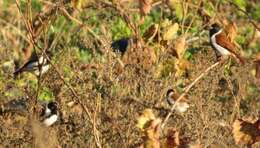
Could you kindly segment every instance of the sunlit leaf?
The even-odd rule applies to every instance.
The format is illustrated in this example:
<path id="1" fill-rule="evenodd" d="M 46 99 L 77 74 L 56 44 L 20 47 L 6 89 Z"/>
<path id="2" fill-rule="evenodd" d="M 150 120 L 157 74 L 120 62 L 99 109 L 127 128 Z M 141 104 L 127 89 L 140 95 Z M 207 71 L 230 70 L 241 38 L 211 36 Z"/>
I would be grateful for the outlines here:
<path id="1" fill-rule="evenodd" d="M 155 116 L 152 110 L 150 109 L 145 109 L 141 115 L 141 117 L 140 115 L 137 119 L 137 127 L 143 130 L 146 128 L 148 122 L 155 119 Z"/>
<path id="2" fill-rule="evenodd" d="M 145 129 L 145 134 L 144 141 L 142 145 L 145 148 L 160 148 L 160 142 L 161 128 L 160 130 L 161 123 L 161 119 L 155 119 L 149 124 L 148 128 Z"/>
<path id="3" fill-rule="evenodd" d="M 90 0 L 72 0 L 71 3 L 73 7 L 74 8 L 80 10 L 88 4 Z"/>
<path id="4" fill-rule="evenodd" d="M 172 39 L 176 38 L 178 29 L 179 29 L 179 27 L 178 23 L 174 23 L 174 24 L 169 26 L 166 28 L 164 33 L 163 34 L 163 39 L 166 40 L 174 40 Z"/>

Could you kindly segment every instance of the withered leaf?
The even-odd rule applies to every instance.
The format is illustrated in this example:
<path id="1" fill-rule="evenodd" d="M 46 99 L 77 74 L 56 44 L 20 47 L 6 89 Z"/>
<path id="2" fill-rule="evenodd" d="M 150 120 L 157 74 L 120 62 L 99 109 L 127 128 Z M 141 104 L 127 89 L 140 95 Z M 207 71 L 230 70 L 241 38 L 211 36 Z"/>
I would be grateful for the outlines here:
<path id="1" fill-rule="evenodd" d="M 166 41 L 170 40 L 174 40 L 172 39 L 176 38 L 178 29 L 179 29 L 179 24 L 178 23 L 174 23 L 173 25 L 168 26 L 165 28 L 165 32 L 163 34 L 163 40 L 168 40 Z"/>
<path id="2" fill-rule="evenodd" d="M 233 124 L 233 129 L 232 131 L 234 139 L 237 145 L 238 144 L 244 144 L 250 146 L 254 144 L 255 143 L 260 141 L 260 120 L 258 119 L 255 123 L 251 123 L 247 121 L 245 121 L 241 119 L 237 119 Z"/>
<path id="3" fill-rule="evenodd" d="M 150 122 L 150 121 L 155 119 L 155 116 L 152 110 L 150 109 L 146 109 L 142 112 L 141 117 L 140 115 L 137 119 L 137 127 L 141 129 L 142 130 L 144 130 L 146 127 L 148 122 Z"/>
<path id="4" fill-rule="evenodd" d="M 228 39 L 232 42 L 234 42 L 234 40 L 237 35 L 237 26 L 235 22 L 230 22 L 227 27 L 227 35 Z"/>
<path id="5" fill-rule="evenodd" d="M 140 10 L 141 15 L 144 16 L 150 13 L 151 8 L 152 6 L 151 7 L 152 1 L 153 0 L 139 0 L 139 4 Z"/>

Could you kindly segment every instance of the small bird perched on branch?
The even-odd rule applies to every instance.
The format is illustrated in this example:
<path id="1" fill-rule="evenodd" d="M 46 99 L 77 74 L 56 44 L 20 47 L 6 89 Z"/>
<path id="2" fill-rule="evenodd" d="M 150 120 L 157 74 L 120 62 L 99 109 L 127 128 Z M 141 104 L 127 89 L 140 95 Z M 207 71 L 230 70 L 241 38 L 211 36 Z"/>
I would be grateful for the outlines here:
<path id="1" fill-rule="evenodd" d="M 215 51 L 218 59 L 221 56 L 228 56 L 230 55 L 237 59 L 241 64 L 245 64 L 245 60 L 235 51 L 236 49 L 236 45 L 235 45 L 231 42 L 230 41 L 225 34 L 224 35 L 223 29 L 220 28 L 218 24 L 213 24 L 209 32 L 210 36 L 210 41 L 211 45 Z"/>
<path id="2" fill-rule="evenodd" d="M 49 70 L 50 66 L 50 64 L 46 57 L 43 55 L 42 55 L 38 57 L 37 56 L 31 59 L 27 62 L 21 67 L 19 68 L 13 73 L 15 77 L 22 73 L 28 71 L 26 72 L 31 72 L 37 76 L 40 76 L 38 75 L 43 74 Z M 51 57 L 51 53 L 48 51 L 46 51 L 46 55 L 47 54 L 50 59 Z"/>
<path id="3" fill-rule="evenodd" d="M 175 104 L 176 103 L 176 105 L 175 109 L 177 112 L 182 113 L 186 112 L 189 107 L 190 107 L 188 103 L 184 101 L 186 100 L 186 98 L 182 98 L 180 101 L 176 102 L 179 97 L 180 95 L 172 89 L 169 89 L 166 94 L 166 99 L 169 105 L 171 106 Z"/>

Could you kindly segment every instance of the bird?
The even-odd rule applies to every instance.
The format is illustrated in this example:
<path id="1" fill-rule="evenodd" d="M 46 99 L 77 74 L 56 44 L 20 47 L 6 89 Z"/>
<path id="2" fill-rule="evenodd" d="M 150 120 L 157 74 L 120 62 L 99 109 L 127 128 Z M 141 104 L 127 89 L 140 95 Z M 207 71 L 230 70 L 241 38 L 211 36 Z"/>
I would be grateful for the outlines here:
<path id="1" fill-rule="evenodd" d="M 57 102 L 52 101 L 44 105 L 43 109 L 40 115 L 42 119 L 42 123 L 46 126 L 48 127 L 52 125 L 57 121 L 58 121 L 59 115 L 58 105 Z"/>
<path id="2" fill-rule="evenodd" d="M 49 70 L 50 66 L 50 64 L 46 57 L 44 55 L 40 55 L 38 58 L 37 56 L 32 58 L 21 67 L 14 71 L 16 72 L 13 73 L 15 77 L 19 75 L 24 72 L 31 72 L 37 76 L 38 76 L 45 73 Z M 47 54 L 49 58 L 51 58 L 51 54 L 48 50 L 46 53 Z"/>
<path id="3" fill-rule="evenodd" d="M 122 38 L 117 40 L 116 40 L 112 42 L 111 47 L 113 50 L 113 52 L 120 53 L 122 54 L 120 55 L 124 55 L 128 48 L 130 43 L 130 38 Z"/>
<path id="4" fill-rule="evenodd" d="M 236 45 L 231 42 L 227 37 L 223 31 L 223 29 L 221 29 L 219 25 L 215 23 L 216 24 L 211 25 L 211 27 L 209 31 L 210 41 L 210 43 L 213 49 L 215 49 L 215 51 L 218 59 L 221 56 L 232 56 L 238 60 L 241 64 L 245 64 L 245 60 L 235 51 L 236 49 Z"/>
<path id="5" fill-rule="evenodd" d="M 176 103 L 176 107 L 175 109 L 177 112 L 182 113 L 186 112 L 189 107 L 190 107 L 188 103 L 184 101 L 186 100 L 186 98 L 182 98 L 184 99 L 177 101 L 179 102 L 176 102 L 179 97 L 180 95 L 172 89 L 169 89 L 166 94 L 166 99 L 167 103 L 171 106 L 175 104 Z"/>

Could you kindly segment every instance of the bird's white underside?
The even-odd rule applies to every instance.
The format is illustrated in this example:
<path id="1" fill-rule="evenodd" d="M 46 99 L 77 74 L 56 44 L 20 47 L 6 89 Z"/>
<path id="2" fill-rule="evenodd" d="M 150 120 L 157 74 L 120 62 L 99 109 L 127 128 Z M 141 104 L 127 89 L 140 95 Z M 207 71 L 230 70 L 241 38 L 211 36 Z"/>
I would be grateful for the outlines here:
<path id="1" fill-rule="evenodd" d="M 28 65 L 27 67 L 27 71 L 32 71 L 37 75 L 39 75 L 40 73 L 39 69 L 39 65 L 42 65 L 41 70 L 41 74 L 45 74 L 43 73 L 47 72 L 50 67 L 50 66 L 48 63 L 46 66 L 47 60 L 48 59 L 46 59 L 42 56 L 41 56 L 38 61 L 39 62 L 34 62 Z M 36 68 L 38 69 L 35 69 Z"/>
<path id="2" fill-rule="evenodd" d="M 51 112 L 51 111 L 47 106 L 45 112 L 44 116 L 47 116 L 45 117 L 50 116 Z"/>
<path id="3" fill-rule="evenodd" d="M 58 118 L 59 117 L 55 114 L 53 115 L 48 118 L 46 118 L 43 122 L 44 125 L 46 126 L 50 126 L 56 122 Z"/>
<path id="4" fill-rule="evenodd" d="M 50 67 L 50 65 L 45 65 L 41 67 L 41 74 L 43 74 L 47 72 Z M 38 68 L 35 72 L 36 75 L 39 75 L 40 73 L 39 69 Z"/>
<path id="5" fill-rule="evenodd" d="M 212 46 L 213 44 L 214 48 L 218 50 L 221 54 L 222 55 L 231 55 L 231 52 L 230 52 L 225 48 L 222 47 L 216 43 L 216 35 L 220 34 L 222 32 L 222 28 L 221 30 L 218 31 L 220 32 L 215 33 L 211 38 Z"/>
<path id="6" fill-rule="evenodd" d="M 171 96 L 170 94 L 168 98 L 167 96 L 167 99 L 170 104 L 170 105 L 174 105 L 176 102 L 176 105 L 175 110 L 180 113 L 182 113 L 186 112 L 189 107 L 190 107 L 188 103 L 184 102 L 178 102 L 174 101 L 170 96 Z"/>

